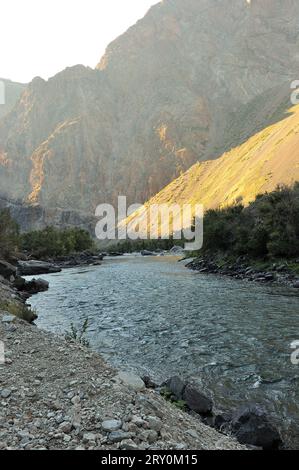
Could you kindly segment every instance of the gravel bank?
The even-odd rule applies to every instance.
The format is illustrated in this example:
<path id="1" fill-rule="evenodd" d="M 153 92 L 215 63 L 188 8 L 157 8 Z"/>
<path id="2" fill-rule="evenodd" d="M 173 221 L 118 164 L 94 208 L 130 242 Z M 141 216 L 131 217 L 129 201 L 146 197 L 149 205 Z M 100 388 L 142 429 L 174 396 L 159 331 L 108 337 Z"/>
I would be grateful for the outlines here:
<path id="1" fill-rule="evenodd" d="M 137 449 L 190 449 L 194 450 L 231 449 L 242 449 L 241 445 L 231 438 L 223 435 L 204 425 L 196 418 L 175 408 L 154 391 L 145 389 L 138 379 L 120 374 L 104 362 L 100 356 L 77 343 L 70 343 L 23 321 L 0 312 L 0 340 L 5 342 L 6 363 L 0 365 L 0 449 Z M 4 296 L 3 287 L 0 282 L 0 298 Z M 6 289 L 6 296 L 12 293 Z"/>

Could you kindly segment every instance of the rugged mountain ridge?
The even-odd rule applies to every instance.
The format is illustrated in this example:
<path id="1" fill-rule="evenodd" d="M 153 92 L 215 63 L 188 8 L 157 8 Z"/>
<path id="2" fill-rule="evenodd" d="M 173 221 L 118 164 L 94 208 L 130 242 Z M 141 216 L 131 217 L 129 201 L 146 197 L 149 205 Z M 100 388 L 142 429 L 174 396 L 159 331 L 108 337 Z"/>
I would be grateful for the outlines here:
<path id="1" fill-rule="evenodd" d="M 299 3 L 293 0 L 252 0 L 250 4 L 245 0 L 166 0 L 151 8 L 145 17 L 109 46 L 104 56 L 95 70 L 79 66 L 67 69 L 46 82 L 38 77 L 26 89 L 17 105 L 0 123 L 0 192 L 10 198 L 16 198 L 51 209 L 55 208 L 92 213 L 97 204 L 104 202 L 115 203 L 119 194 L 128 195 L 128 203 L 143 202 L 197 162 L 217 157 L 229 146 L 240 144 L 240 135 L 249 136 L 256 132 L 254 120 L 242 123 L 242 132 L 231 132 L 231 142 L 227 140 L 228 119 L 231 123 L 230 130 L 240 128 L 240 116 L 247 113 L 255 99 L 274 87 L 297 78 L 299 34 Z"/>

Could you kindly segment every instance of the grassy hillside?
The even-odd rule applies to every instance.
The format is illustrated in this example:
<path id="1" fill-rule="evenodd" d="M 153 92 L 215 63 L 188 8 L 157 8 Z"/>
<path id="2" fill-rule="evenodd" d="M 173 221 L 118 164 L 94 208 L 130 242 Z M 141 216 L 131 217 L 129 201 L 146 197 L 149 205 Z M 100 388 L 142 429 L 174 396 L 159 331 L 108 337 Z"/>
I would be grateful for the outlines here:
<path id="1" fill-rule="evenodd" d="M 194 207 L 195 203 L 203 204 L 205 210 L 217 208 L 223 208 L 241 202 L 245 207 L 259 194 L 272 191 L 280 184 L 290 185 L 299 180 L 299 105 L 285 111 L 278 121 L 266 127 L 251 137 L 239 146 L 222 155 L 219 159 L 196 164 L 180 177 L 174 181 L 146 203 L 140 211 L 127 219 L 126 223 L 137 217 L 142 221 L 148 217 L 148 210 L 151 204 L 183 204 L 190 203 Z"/>

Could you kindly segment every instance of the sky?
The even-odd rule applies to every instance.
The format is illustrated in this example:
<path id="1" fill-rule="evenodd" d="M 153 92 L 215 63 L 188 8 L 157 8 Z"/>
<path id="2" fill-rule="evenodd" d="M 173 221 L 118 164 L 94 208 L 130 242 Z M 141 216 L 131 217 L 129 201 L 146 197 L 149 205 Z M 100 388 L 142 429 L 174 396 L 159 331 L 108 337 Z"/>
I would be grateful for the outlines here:
<path id="1" fill-rule="evenodd" d="M 156 4 L 160 0 L 0 0 L 0 77 L 20 82 L 27 83 L 37 76 L 47 79 L 67 67 L 79 64 L 95 67 L 103 54 L 107 45 L 118 36 L 124 32 L 147 12 L 151 5 Z"/>

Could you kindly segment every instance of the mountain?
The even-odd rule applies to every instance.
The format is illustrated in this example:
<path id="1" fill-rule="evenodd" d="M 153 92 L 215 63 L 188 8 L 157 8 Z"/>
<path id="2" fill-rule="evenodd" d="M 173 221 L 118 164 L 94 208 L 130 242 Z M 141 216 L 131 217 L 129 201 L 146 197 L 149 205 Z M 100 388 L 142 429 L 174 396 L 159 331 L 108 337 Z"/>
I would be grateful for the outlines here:
<path id="1" fill-rule="evenodd" d="M 257 132 L 257 125 L 262 126 L 274 112 L 276 98 L 269 91 L 298 78 L 299 53 L 299 3 L 295 0 L 276 0 L 234 0 L 165 0 L 150 9 L 146 16 L 111 44 L 95 70 L 78 65 L 65 70 L 47 81 L 37 78 L 29 85 L 14 108 L 0 123 L 0 191 L 5 197 L 18 199 L 52 209 L 58 208 L 92 214 L 99 202 L 116 203 L 118 194 L 127 195 L 129 203 L 144 202 L 197 162 L 218 158 L 224 151 L 241 144 Z M 219 162 L 211 162 L 195 168 L 218 168 Z M 269 104 L 260 107 L 260 97 L 269 97 Z M 210 184 L 216 184 L 217 178 L 213 177 Z M 252 108 L 256 111 L 252 120 Z"/>
<path id="2" fill-rule="evenodd" d="M 150 206 L 165 204 L 169 206 L 173 204 L 191 204 L 194 210 L 195 204 L 204 204 L 204 210 L 232 205 L 239 201 L 247 206 L 257 195 L 274 190 L 279 184 L 292 185 L 295 181 L 299 181 L 299 104 L 285 111 L 278 121 L 266 127 L 239 146 L 223 154 L 221 158 L 196 164 L 147 202 L 142 209 L 132 215 L 125 222 L 138 226 L 137 221 L 141 227 L 148 228 L 143 232 L 150 230 Z M 166 234 L 167 227 L 160 226 L 161 235 Z M 286 97 L 281 103 L 286 103 Z"/>
<path id="3" fill-rule="evenodd" d="M 1 95 L 0 104 L 0 119 L 11 111 L 19 99 L 26 86 L 25 84 L 18 83 L 8 80 L 0 78 L 0 97 Z M 1 99 L 4 97 L 4 100 Z"/>

